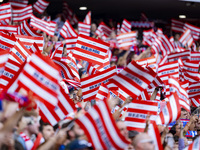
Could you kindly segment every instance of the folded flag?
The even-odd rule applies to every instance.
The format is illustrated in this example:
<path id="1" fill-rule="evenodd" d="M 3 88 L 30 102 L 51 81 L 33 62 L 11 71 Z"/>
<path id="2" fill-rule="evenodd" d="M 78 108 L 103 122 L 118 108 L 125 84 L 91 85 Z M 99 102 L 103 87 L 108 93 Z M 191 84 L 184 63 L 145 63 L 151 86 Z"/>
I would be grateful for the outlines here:
<path id="1" fill-rule="evenodd" d="M 186 60 L 184 63 L 183 70 L 187 72 L 190 76 L 198 77 L 200 79 L 199 69 L 200 63 L 199 61 L 192 61 Z"/>
<path id="2" fill-rule="evenodd" d="M 191 35 L 191 30 L 190 29 L 186 29 L 179 39 L 180 42 L 185 46 L 191 47 L 194 41 L 193 40 L 192 33 Z"/>
<path id="3" fill-rule="evenodd" d="M 18 29 L 18 33 L 16 34 L 21 35 L 30 36 L 37 37 L 41 37 L 42 35 L 38 33 L 34 30 L 32 29 L 34 28 L 31 28 L 27 21 L 28 20 L 24 20 L 19 26 Z"/>
<path id="4" fill-rule="evenodd" d="M 8 59 L 9 51 L 0 51 L 0 78 L 3 73 L 5 66 L 6 63 Z"/>
<path id="5" fill-rule="evenodd" d="M 20 74 L 18 78 L 18 81 L 19 87 L 23 88 L 27 91 L 32 91 L 34 96 L 36 96 L 38 101 L 40 101 L 49 107 L 54 108 L 57 104 L 58 100 L 57 102 L 58 94 L 60 89 L 59 85 L 59 81 L 61 78 L 57 66 L 47 57 L 42 56 L 42 54 L 35 52 L 32 56 L 30 62 L 26 63 L 23 70 Z"/>
<path id="6" fill-rule="evenodd" d="M 58 46 L 56 50 L 54 50 L 54 52 L 52 54 L 50 58 L 53 59 L 57 60 L 61 60 L 63 52 L 63 44 L 62 44 Z"/>
<path id="7" fill-rule="evenodd" d="M 184 51 L 172 53 L 171 52 L 168 56 L 168 61 L 171 62 L 178 60 L 180 58 L 183 60 L 181 61 L 190 60 L 190 50 L 186 50 Z"/>
<path id="8" fill-rule="evenodd" d="M 174 19 L 171 19 L 171 27 L 172 31 L 182 33 L 183 32 L 184 22 Z"/>
<path id="9" fill-rule="evenodd" d="M 83 96 L 84 101 L 89 101 L 93 99 L 95 99 L 95 97 L 102 82 L 105 83 L 107 83 L 111 77 L 112 79 L 112 77 L 117 74 L 116 66 L 114 66 L 101 72 L 99 72 L 93 75 L 91 75 L 87 77 L 81 79 L 81 85 Z"/>
<path id="10" fill-rule="evenodd" d="M 109 37 L 112 30 L 103 22 L 101 22 L 98 27 L 95 33 L 97 36 L 105 36 L 105 38 Z"/>
<path id="11" fill-rule="evenodd" d="M 86 16 L 83 22 L 83 23 L 88 24 L 90 25 L 91 23 L 91 11 L 89 11 Z"/>
<path id="12" fill-rule="evenodd" d="M 182 87 L 180 82 L 175 78 L 174 77 L 170 77 L 168 81 L 168 82 L 170 86 L 170 90 L 171 94 L 173 92 L 177 92 L 177 94 L 179 98 L 179 100 L 180 106 L 187 110 L 189 113 L 190 111 L 190 103 L 188 97 L 189 99 L 188 95 L 187 90 Z"/>
<path id="13" fill-rule="evenodd" d="M 79 35 L 74 52 L 73 51 L 73 56 L 78 59 L 81 60 L 79 59 L 85 60 L 89 62 L 101 65 L 103 65 L 105 59 L 108 52 L 109 46 L 109 44 L 104 42 L 100 40 L 95 39 L 84 35 Z"/>
<path id="14" fill-rule="evenodd" d="M 40 14 L 42 14 L 48 6 L 50 2 L 43 0 L 36 0 L 38 1 L 34 3 L 33 8 Z"/>
<path id="15" fill-rule="evenodd" d="M 12 34 L 17 34 L 18 26 L 10 25 L 0 25 L 0 32 L 3 32 L 11 34 L 14 33 Z"/>
<path id="16" fill-rule="evenodd" d="M 185 29 L 183 30 L 190 29 L 191 31 L 191 33 L 194 40 L 199 40 L 200 38 L 200 27 L 195 26 L 188 23 L 185 23 L 183 28 Z"/>
<path id="17" fill-rule="evenodd" d="M 193 98 L 197 97 L 197 99 L 199 95 L 200 97 L 200 82 L 192 82 L 194 83 L 190 82 L 189 85 L 188 92 L 189 98 Z"/>
<path id="18" fill-rule="evenodd" d="M 31 18 L 32 12 L 32 5 L 29 5 L 23 8 L 17 9 L 12 9 L 12 18 L 13 22 L 23 22 L 21 21 L 26 20 L 30 18 Z"/>
<path id="19" fill-rule="evenodd" d="M 124 33 L 131 32 L 131 23 L 125 19 L 124 19 L 122 23 L 121 29 L 121 33 Z"/>
<path id="20" fill-rule="evenodd" d="M 169 97 L 169 101 L 162 110 L 158 116 L 156 122 L 158 124 L 166 125 L 172 122 L 177 120 L 178 119 L 179 119 L 181 112 L 181 108 L 179 102 L 179 98 L 177 94 L 178 93 L 174 93 Z"/>
<path id="21" fill-rule="evenodd" d="M 120 88 L 123 92 L 124 97 L 127 97 L 128 95 L 134 98 L 138 97 L 144 89 L 146 89 L 151 82 L 153 81 L 156 76 L 156 73 L 153 71 L 149 71 L 149 70 L 144 68 L 139 65 L 134 61 L 132 61 L 132 62 L 128 64 L 126 68 L 122 70 L 119 74 L 115 75 L 114 77 L 110 79 L 110 83 L 112 83 Z"/>
<path id="22" fill-rule="evenodd" d="M 60 31 L 60 35 L 66 39 L 66 38 L 73 37 L 77 37 L 78 36 L 76 32 L 73 28 L 68 20 L 66 20 L 61 30 Z"/>
<path id="23" fill-rule="evenodd" d="M 67 37 L 65 40 L 66 44 L 67 54 L 71 51 L 73 51 L 76 45 L 77 39 L 77 37 Z"/>
<path id="24" fill-rule="evenodd" d="M 146 124 L 146 118 L 148 114 L 151 115 L 150 119 L 151 121 L 155 120 L 157 115 L 158 115 L 158 102 L 147 101 L 135 100 L 128 105 L 128 107 L 125 119 L 125 123 L 127 127 L 128 130 L 135 130 L 139 132 L 143 132 L 145 128 Z"/>
<path id="25" fill-rule="evenodd" d="M 11 20 L 11 7 L 10 3 L 4 3 L 6 4 L 1 4 L 0 7 L 1 17 L 0 15 L 0 20 L 4 20 L 8 19 Z"/>
<path id="26" fill-rule="evenodd" d="M 27 6 L 28 4 L 28 0 L 9 0 L 10 5 L 11 3 L 12 8 L 23 8 Z"/>
<path id="27" fill-rule="evenodd" d="M 196 61 L 200 60 L 200 52 L 193 52 L 192 50 L 190 57 L 191 62 L 192 61 Z"/>
<path id="28" fill-rule="evenodd" d="M 176 78 L 179 78 L 179 66 L 178 61 L 173 61 L 175 62 L 164 63 L 163 65 L 159 65 L 158 70 L 158 75 L 160 78 L 164 83 L 168 81 L 168 76 L 172 75 L 173 76 Z"/>
<path id="29" fill-rule="evenodd" d="M 11 50 L 11 54 L 10 52 L 9 58 L 19 63 L 20 64 L 22 64 L 27 58 L 28 57 L 32 55 L 30 54 L 32 54 L 30 50 L 27 49 L 19 39 L 18 39 L 15 44 L 15 45 Z"/>
<path id="30" fill-rule="evenodd" d="M 43 20 L 34 16 L 35 15 L 31 15 L 30 25 L 35 28 L 35 29 L 40 30 L 53 37 L 54 35 L 54 33 L 56 29 L 56 22 L 51 21 L 49 22 Z"/>
<path id="31" fill-rule="evenodd" d="M 85 133 L 95 149 L 116 149 L 120 150 L 124 149 L 128 146 L 129 142 L 125 139 L 125 137 L 121 135 L 119 130 L 116 125 L 114 120 L 113 119 L 108 106 L 106 102 L 102 101 L 97 105 L 96 105 L 91 109 L 83 116 L 79 117 L 76 121 L 79 125 L 85 132 Z"/>
<path id="32" fill-rule="evenodd" d="M 19 39 L 21 43 L 23 43 L 24 46 L 28 49 L 30 49 L 33 44 L 36 43 L 40 51 L 44 50 L 43 49 L 44 43 L 44 37 L 43 36 L 39 37 L 35 37 L 22 35 L 15 35 L 16 39 Z"/>
<path id="33" fill-rule="evenodd" d="M 20 64 L 17 62 L 10 59 L 8 59 L 6 63 L 4 68 L 3 73 L 0 79 L 0 87 L 4 89 L 7 87 L 7 86 L 13 79 L 16 75 L 17 74 L 19 73 L 20 69 L 22 66 L 22 64 Z"/>
<path id="34" fill-rule="evenodd" d="M 91 25 L 89 24 L 84 23 L 80 22 L 78 24 L 78 28 L 79 34 L 82 34 L 88 36 L 90 35 L 90 29 Z"/>
<path id="35" fill-rule="evenodd" d="M 119 48 L 125 50 L 129 50 L 129 48 L 135 44 L 136 40 L 137 33 L 134 31 L 131 32 L 119 34 L 117 37 L 117 40 Z"/>
<path id="36" fill-rule="evenodd" d="M 107 98 L 109 93 L 109 90 L 106 84 L 102 83 L 100 84 L 102 85 L 100 85 L 97 93 L 95 99 L 97 101 L 101 101 L 105 99 L 103 98 Z"/>
<path id="37" fill-rule="evenodd" d="M 2 33 L 0 33 L 0 50 L 5 50 L 10 51 L 10 49 L 14 47 L 16 40 L 15 38 L 6 34 Z"/>
<path id="38" fill-rule="evenodd" d="M 152 44 L 155 40 L 157 36 L 153 29 L 149 29 L 151 30 L 144 30 L 143 33 L 143 39 L 142 43 L 145 45 L 151 46 Z"/>
<path id="39" fill-rule="evenodd" d="M 60 89 L 58 97 L 58 103 L 56 107 L 53 110 L 43 103 L 42 104 L 39 100 L 37 103 L 37 104 L 39 108 L 39 112 L 41 116 L 41 119 L 45 122 L 49 122 L 52 126 L 56 125 L 59 121 L 63 119 L 69 114 L 75 111 L 76 110 L 74 102 L 69 97 L 62 88 L 61 86 Z"/>

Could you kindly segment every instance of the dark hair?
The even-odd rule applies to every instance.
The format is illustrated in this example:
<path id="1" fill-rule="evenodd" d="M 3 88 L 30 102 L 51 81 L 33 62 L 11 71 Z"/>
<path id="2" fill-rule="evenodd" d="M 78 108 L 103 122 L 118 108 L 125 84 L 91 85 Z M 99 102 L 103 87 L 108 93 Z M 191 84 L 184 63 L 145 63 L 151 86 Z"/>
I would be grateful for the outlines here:
<path id="1" fill-rule="evenodd" d="M 176 126 L 179 124 L 174 124 L 176 125 L 173 125 L 169 132 L 170 133 L 174 135 L 176 134 Z"/>
<path id="2" fill-rule="evenodd" d="M 45 122 L 44 123 L 41 119 L 40 121 L 40 125 L 39 129 L 41 133 L 44 127 L 44 126 L 51 125 L 49 123 Z"/>
<path id="3" fill-rule="evenodd" d="M 177 136 L 174 136 L 174 141 L 177 142 L 179 141 L 179 136 L 175 135 Z"/>

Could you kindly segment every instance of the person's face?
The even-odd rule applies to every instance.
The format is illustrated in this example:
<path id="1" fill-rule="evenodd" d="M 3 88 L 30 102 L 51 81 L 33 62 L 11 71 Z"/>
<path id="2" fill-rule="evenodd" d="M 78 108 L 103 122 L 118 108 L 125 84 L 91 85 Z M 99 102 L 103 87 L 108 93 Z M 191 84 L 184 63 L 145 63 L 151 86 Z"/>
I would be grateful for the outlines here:
<path id="1" fill-rule="evenodd" d="M 73 130 L 77 138 L 78 137 L 83 136 L 84 135 L 84 131 L 81 129 L 79 125 L 75 123 L 74 126 Z"/>
<path id="2" fill-rule="evenodd" d="M 42 133 L 45 140 L 46 141 L 51 137 L 54 135 L 54 130 L 52 126 L 50 125 L 45 125 L 43 128 Z"/>
<path id="3" fill-rule="evenodd" d="M 117 122 L 117 127 L 119 128 L 120 132 L 124 137 L 128 139 L 128 131 L 126 126 L 124 122 L 120 121 Z"/>
<path id="4" fill-rule="evenodd" d="M 184 119 L 188 119 L 189 115 L 187 111 L 181 111 L 181 117 L 179 118 Z"/>
<path id="5" fill-rule="evenodd" d="M 40 125 L 38 120 L 37 117 L 33 117 L 32 115 L 33 120 L 33 124 L 29 125 L 28 126 L 28 130 L 30 133 L 31 134 L 38 134 L 39 132 L 39 127 Z"/>
<path id="6" fill-rule="evenodd" d="M 91 24 L 91 32 L 95 32 L 97 28 L 96 24 L 92 23 L 94 24 Z"/>
<path id="7" fill-rule="evenodd" d="M 146 137 L 140 141 L 141 143 L 140 144 L 141 146 L 141 150 L 154 150 L 155 149 L 155 145 L 151 137 L 149 136 Z"/>
<path id="8" fill-rule="evenodd" d="M 180 134 L 181 128 L 180 130 L 180 125 L 178 125 L 174 128 L 176 128 L 176 135 L 179 136 Z"/>

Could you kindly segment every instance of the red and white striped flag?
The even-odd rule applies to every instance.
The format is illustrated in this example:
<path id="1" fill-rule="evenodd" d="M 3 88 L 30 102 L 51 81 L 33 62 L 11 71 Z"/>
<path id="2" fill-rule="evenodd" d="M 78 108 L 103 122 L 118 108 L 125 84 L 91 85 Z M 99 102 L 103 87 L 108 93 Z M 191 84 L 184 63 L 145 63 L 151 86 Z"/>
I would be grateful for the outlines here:
<path id="1" fill-rule="evenodd" d="M 102 83 L 100 84 L 102 85 L 100 85 L 97 93 L 95 99 L 96 101 L 100 101 L 105 100 L 103 99 L 108 97 L 109 90 L 106 84 Z"/>
<path id="2" fill-rule="evenodd" d="M 20 64 L 22 64 L 27 58 L 27 57 L 31 56 L 32 53 L 26 48 L 20 40 L 17 40 L 15 45 L 11 50 L 11 54 L 10 52 L 9 58 L 19 63 Z"/>
<path id="3" fill-rule="evenodd" d="M 147 114 L 151 115 L 150 120 L 155 120 L 158 113 L 158 103 L 156 102 L 149 101 L 133 100 L 128 106 L 128 108 L 125 119 L 125 123 L 127 127 L 128 130 L 135 130 L 139 132 L 143 132 L 145 128 L 146 124 L 146 118 Z"/>
<path id="4" fill-rule="evenodd" d="M 41 101 L 41 102 L 46 104 L 48 107 L 55 108 L 53 107 L 57 105 L 58 100 L 57 100 L 59 93 L 60 88 L 59 85 L 59 81 L 61 78 L 60 73 L 59 75 L 58 67 L 54 64 L 52 60 L 51 60 L 47 57 L 41 56 L 43 55 L 37 52 L 33 54 L 32 55 L 30 62 L 26 63 L 22 72 L 19 76 L 18 82 L 19 86 L 23 88 L 27 91 L 32 91 L 33 93 L 37 98 L 37 100 Z"/>
<path id="5" fill-rule="evenodd" d="M 14 44 L 15 46 L 16 39 L 13 37 L 3 33 L 0 33 L 0 50 L 6 50 L 9 51 L 12 47 L 13 49 Z"/>
<path id="6" fill-rule="evenodd" d="M 12 8 L 23 8 L 27 6 L 28 4 L 28 0 L 9 0 L 10 5 L 11 3 Z"/>
<path id="7" fill-rule="evenodd" d="M 13 79 L 16 75 L 17 74 L 18 74 L 20 69 L 22 65 L 18 63 L 17 62 L 12 60 L 8 58 L 7 63 L 6 61 L 5 67 L 3 73 L 3 74 L 0 79 L 0 87 L 4 89 L 7 87 L 7 86 Z"/>
<path id="8" fill-rule="evenodd" d="M 65 61 L 72 66 L 70 67 L 72 72 L 74 75 L 77 81 L 80 82 L 80 77 L 78 71 L 78 65 L 76 63 L 76 59 L 74 57 L 72 52 L 70 52 L 67 57 L 64 61 Z"/>
<path id="9" fill-rule="evenodd" d="M 32 36 L 35 37 L 41 37 L 42 35 L 38 33 L 34 30 L 32 29 L 34 28 L 31 28 L 27 21 L 28 20 L 25 20 L 19 25 L 18 30 L 18 35 Z"/>
<path id="10" fill-rule="evenodd" d="M 77 37 L 78 36 L 76 32 L 73 28 L 68 20 L 66 20 L 65 23 L 60 31 L 60 35 L 66 39 L 66 38 L 71 37 Z"/>
<path id="11" fill-rule="evenodd" d="M 84 23 L 80 22 L 78 24 L 78 28 L 79 34 L 82 34 L 88 36 L 90 35 L 90 29 L 91 25 L 89 24 Z"/>
<path id="12" fill-rule="evenodd" d="M 54 35 L 54 33 L 56 29 L 56 23 L 52 21 L 48 22 L 36 17 L 33 15 L 31 16 L 30 25 L 34 27 L 36 28 L 34 29 L 40 30 L 44 32 L 53 37 Z"/>
<path id="13" fill-rule="evenodd" d="M 86 16 L 83 22 L 83 23 L 91 25 L 91 11 L 89 11 Z"/>
<path id="14" fill-rule="evenodd" d="M 169 97 L 169 101 L 165 106 L 158 116 L 156 122 L 158 124 L 166 125 L 177 120 L 178 119 L 179 119 L 181 112 L 181 108 L 179 102 L 179 98 L 177 94 L 178 93 L 174 93 Z"/>
<path id="15" fill-rule="evenodd" d="M 64 75 L 64 78 L 69 79 L 73 79 L 75 76 L 72 71 L 71 69 L 66 62 L 58 60 L 55 60 L 54 58 L 53 62 L 60 68 L 62 72 L 60 73 Z"/>
<path id="16" fill-rule="evenodd" d="M 84 35 L 79 35 L 73 55 L 75 58 L 85 60 L 89 62 L 101 65 L 103 65 L 105 59 L 108 52 L 109 46 L 109 44 L 97 39 L 92 38 Z"/>
<path id="17" fill-rule="evenodd" d="M 191 30 L 190 29 L 186 29 L 179 39 L 180 42 L 185 46 L 191 47 L 194 41 L 193 42 L 193 38 L 191 34 Z"/>
<path id="18" fill-rule="evenodd" d="M 192 82 L 194 83 L 190 82 L 189 85 L 188 92 L 189 98 L 193 98 L 198 97 L 200 96 L 200 82 Z"/>
<path id="19" fill-rule="evenodd" d="M 152 82 L 152 83 L 149 84 L 148 88 L 150 89 L 155 88 L 164 84 L 162 80 L 160 79 L 158 75 L 156 75 L 156 76 Z M 151 70 L 153 69 L 149 67 L 149 66 L 145 67 L 149 70 Z"/>
<path id="20" fill-rule="evenodd" d="M 123 135 L 121 135 L 119 130 L 116 125 L 114 120 L 113 119 L 108 106 L 106 102 L 102 101 L 103 102 L 99 102 L 99 104 L 90 109 L 84 116 L 79 117 L 76 121 L 79 125 L 85 132 L 85 133 L 95 149 L 116 149 L 121 150 L 125 149 L 128 145 L 129 143 L 125 138 Z"/>
<path id="21" fill-rule="evenodd" d="M 44 37 L 43 36 L 39 37 L 35 37 L 22 35 L 15 35 L 16 39 L 19 39 L 22 44 L 28 49 L 30 49 L 33 44 L 36 43 L 40 51 L 44 50 L 43 49 L 44 43 Z"/>
<path id="22" fill-rule="evenodd" d="M 70 51 L 73 51 L 76 45 L 77 39 L 77 37 L 69 37 L 65 39 L 67 51 L 68 54 Z"/>
<path id="23" fill-rule="evenodd" d="M 67 79 L 63 79 L 63 81 L 67 82 L 67 83 L 75 88 L 75 89 L 79 89 L 81 86 L 80 82 L 78 82 L 74 80 Z"/>
<path id="24" fill-rule="evenodd" d="M 155 148 L 154 150 L 163 150 L 163 144 L 162 146 L 161 140 L 160 133 L 157 125 L 155 121 L 153 121 L 149 126 L 148 133 L 152 138 L 154 142 Z"/>
<path id="25" fill-rule="evenodd" d="M 121 29 L 121 33 L 124 33 L 131 32 L 131 23 L 125 19 L 124 19 L 122 23 Z"/>
<path id="26" fill-rule="evenodd" d="M 164 57 L 167 53 L 168 54 L 174 51 L 174 47 L 169 40 L 166 35 L 163 35 L 161 36 L 163 49 L 161 51 Z"/>
<path id="27" fill-rule="evenodd" d="M 36 0 L 38 1 L 34 3 L 33 8 L 40 14 L 42 14 L 48 6 L 50 2 L 43 0 Z"/>
<path id="28" fill-rule="evenodd" d="M 14 33 L 12 34 L 17 34 L 18 26 L 10 25 L 0 25 L 0 32 L 3 32 L 11 34 Z"/>
<path id="29" fill-rule="evenodd" d="M 199 77 L 200 78 L 199 70 L 200 62 L 198 61 L 192 61 L 186 60 L 184 63 L 183 70 L 185 71 L 190 75 L 195 77 Z"/>
<path id="30" fill-rule="evenodd" d="M 199 150 L 200 148 L 200 137 L 198 137 L 194 140 L 195 141 L 190 144 L 190 145 L 183 149 L 184 150 Z"/>
<path id="31" fill-rule="evenodd" d="M 23 22 L 21 21 L 26 20 L 30 18 L 31 18 L 32 12 L 32 5 L 27 5 L 29 6 L 19 9 L 12 9 L 12 18 L 13 22 Z"/>
<path id="32" fill-rule="evenodd" d="M 63 44 L 59 45 L 61 46 L 57 46 L 59 47 L 55 50 L 54 51 L 51 56 L 50 58 L 53 59 L 57 60 L 61 60 L 63 52 Z"/>
<path id="33" fill-rule="evenodd" d="M 56 107 L 53 110 L 51 109 L 43 103 L 42 104 L 39 100 L 37 103 L 38 106 L 40 111 L 39 111 L 41 118 L 44 122 L 49 122 L 52 126 L 56 125 L 59 121 L 65 118 L 66 116 L 67 115 L 75 111 L 76 110 L 75 105 L 73 102 L 65 92 L 64 89 L 63 90 L 61 86 L 60 89 L 58 97 L 58 103 Z"/>
<path id="34" fill-rule="evenodd" d="M 30 49 L 31 52 L 34 53 L 35 53 L 36 51 L 40 53 L 43 52 L 39 49 L 37 44 L 35 43 L 34 42 Z"/>
<path id="35" fill-rule="evenodd" d="M 8 59 L 9 51 L 0 51 L 0 78 L 1 76 L 2 75 L 4 71 L 5 65 Z"/>
<path id="36" fill-rule="evenodd" d="M 162 41 L 160 38 L 156 37 L 154 41 L 151 46 L 152 46 L 152 53 L 157 54 L 158 54 L 163 51 L 164 52 L 165 52 L 167 51 L 163 50 Z M 165 56 L 164 54 L 163 56 Z"/>
<path id="37" fill-rule="evenodd" d="M 117 37 L 117 40 L 119 48 L 125 50 L 129 50 L 131 46 L 133 46 L 135 44 L 136 40 L 137 33 L 134 31 L 131 32 L 119 34 Z"/>
<path id="38" fill-rule="evenodd" d="M 9 25 L 10 20 L 8 19 L 4 19 L 6 20 L 0 20 L 0 25 Z"/>
<path id="39" fill-rule="evenodd" d="M 89 62 L 87 69 L 87 73 L 90 75 L 92 75 L 98 72 L 100 72 L 90 63 Z"/>
<path id="40" fill-rule="evenodd" d="M 176 61 L 180 58 L 183 60 L 181 61 L 190 60 L 190 52 L 192 51 L 188 50 L 186 50 L 184 51 L 172 53 L 171 52 L 168 56 L 168 61 L 171 62 Z"/>
<path id="41" fill-rule="evenodd" d="M 174 19 L 171 19 L 171 27 L 172 31 L 177 32 L 181 32 L 182 33 L 183 32 L 184 22 Z"/>
<path id="42" fill-rule="evenodd" d="M 95 99 L 95 97 L 102 82 L 105 83 L 107 83 L 109 79 L 113 77 L 113 76 L 117 74 L 116 66 L 114 66 L 110 68 L 105 70 L 106 71 L 99 72 L 95 74 L 81 79 L 81 85 L 83 96 L 84 101 L 89 101 L 93 99 Z"/>
<path id="43" fill-rule="evenodd" d="M 197 98 L 191 98 L 191 102 L 192 106 L 197 107 L 199 107 L 200 105 L 200 99 L 196 97 Z"/>
<path id="44" fill-rule="evenodd" d="M 103 22 L 101 22 L 98 27 L 95 33 L 96 33 L 97 36 L 103 36 L 103 34 L 106 38 L 109 37 L 112 30 L 113 29 L 111 29 Z"/>
<path id="45" fill-rule="evenodd" d="M 191 56 L 190 60 L 193 61 L 199 61 L 200 59 L 200 52 L 191 52 L 190 58 Z"/>
<path id="46" fill-rule="evenodd" d="M 153 29 L 149 29 L 151 30 L 144 30 L 143 33 L 143 42 L 141 42 L 145 45 L 151 46 L 152 44 L 155 40 L 157 36 Z"/>
<path id="47" fill-rule="evenodd" d="M 189 29 L 191 30 L 191 33 L 194 40 L 199 40 L 200 38 L 200 27 L 195 26 L 188 23 L 185 23 L 184 26 L 184 30 Z"/>
<path id="48" fill-rule="evenodd" d="M 172 75 L 173 76 L 176 78 L 179 78 L 179 66 L 178 61 L 174 61 L 174 62 L 165 63 L 165 64 L 159 66 L 158 69 L 158 75 L 160 78 L 164 83 L 168 81 L 168 76 Z"/>
<path id="49" fill-rule="evenodd" d="M 177 94 L 179 98 L 179 100 L 180 106 L 187 110 L 189 113 L 190 111 L 190 104 L 189 102 L 187 90 L 182 87 L 180 82 L 175 78 L 174 77 L 170 77 L 168 81 L 168 82 L 170 86 L 170 92 L 177 92 Z"/>
<path id="50" fill-rule="evenodd" d="M 11 14 L 11 7 L 10 3 L 4 3 L 6 4 L 1 4 L 0 7 L 1 17 L 0 15 L 0 20 L 4 20 L 9 19 L 10 20 L 12 15 Z"/>
<path id="51" fill-rule="evenodd" d="M 151 82 L 153 81 L 156 76 L 156 74 L 154 71 L 150 71 L 146 69 L 145 69 L 139 65 L 134 61 L 132 61 L 132 62 L 128 64 L 129 65 L 118 74 L 114 76 L 114 77 L 110 79 L 110 83 L 112 83 L 120 88 L 123 92 L 123 96 L 126 97 L 129 95 L 130 96 L 133 98 L 135 98 L 139 96 L 144 89 L 146 89 Z"/>

